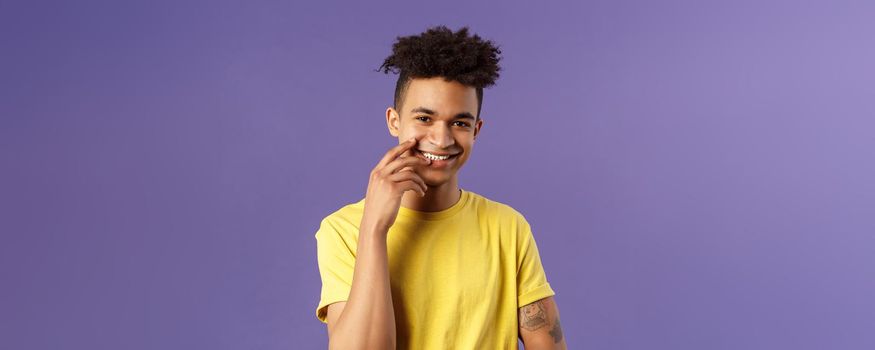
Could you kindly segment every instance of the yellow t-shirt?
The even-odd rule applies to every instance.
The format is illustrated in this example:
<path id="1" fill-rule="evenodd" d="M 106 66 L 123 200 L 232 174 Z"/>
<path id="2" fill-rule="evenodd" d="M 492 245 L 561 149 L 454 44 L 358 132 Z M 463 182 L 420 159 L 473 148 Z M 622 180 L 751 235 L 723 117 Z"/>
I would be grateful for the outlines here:
<path id="1" fill-rule="evenodd" d="M 518 345 L 518 307 L 555 294 L 548 283 L 529 224 L 521 214 L 511 207 L 462 189 L 460 201 L 440 212 L 423 212 L 401 207 L 395 223 L 389 230 L 387 240 L 390 280 L 396 325 L 398 349 L 516 349 Z M 363 200 L 347 205 L 324 218 L 316 234 L 318 262 L 322 283 L 321 298 L 316 311 L 317 318 L 326 323 L 327 305 L 347 300 L 351 287 L 357 247 L 358 229 L 365 205 Z"/>

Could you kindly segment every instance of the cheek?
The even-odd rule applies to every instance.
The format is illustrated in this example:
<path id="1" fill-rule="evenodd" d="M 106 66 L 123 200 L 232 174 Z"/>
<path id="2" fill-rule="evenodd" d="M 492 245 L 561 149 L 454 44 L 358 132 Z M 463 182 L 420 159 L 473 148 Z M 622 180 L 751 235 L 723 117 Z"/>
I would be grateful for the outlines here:
<path id="1" fill-rule="evenodd" d="M 418 139 L 421 139 L 427 134 L 425 130 L 421 130 L 414 127 L 408 127 L 400 130 L 400 135 L 405 137 L 405 139 L 410 139 L 408 138 L 414 137 Z"/>

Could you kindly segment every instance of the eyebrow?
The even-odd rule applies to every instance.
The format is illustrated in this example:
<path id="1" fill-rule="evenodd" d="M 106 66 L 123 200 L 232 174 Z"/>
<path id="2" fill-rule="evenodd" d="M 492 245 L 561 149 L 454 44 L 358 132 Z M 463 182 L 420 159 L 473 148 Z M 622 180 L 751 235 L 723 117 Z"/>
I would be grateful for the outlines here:
<path id="1" fill-rule="evenodd" d="M 430 115 L 434 115 L 437 113 L 436 112 L 430 109 L 423 107 L 417 107 L 413 109 L 412 108 L 411 113 L 417 114 L 415 113 L 421 113 Z M 453 118 L 456 119 L 469 119 L 474 120 L 475 118 L 471 113 L 467 112 L 461 112 L 463 113 L 459 113 Z"/>

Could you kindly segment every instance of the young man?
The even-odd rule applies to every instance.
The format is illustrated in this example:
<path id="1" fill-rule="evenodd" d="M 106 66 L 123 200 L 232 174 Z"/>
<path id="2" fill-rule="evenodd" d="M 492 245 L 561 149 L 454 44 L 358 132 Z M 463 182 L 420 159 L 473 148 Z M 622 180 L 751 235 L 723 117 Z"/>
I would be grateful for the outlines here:
<path id="1" fill-rule="evenodd" d="M 527 219 L 511 207 L 458 187 L 458 172 L 470 155 L 483 123 L 480 114 L 483 88 L 494 84 L 498 76 L 500 49 L 476 35 L 469 37 L 467 26 L 454 33 L 441 25 L 414 36 L 398 37 L 392 53 L 379 69 L 400 71 L 394 95 L 394 106 L 385 110 L 389 133 L 400 143 L 387 152 L 371 172 L 366 197 L 325 217 L 316 235 L 319 268 L 322 281 L 321 299 L 317 307 L 317 318 L 327 324 L 330 349 L 516 349 L 521 338 L 527 349 L 566 349 L 554 294 L 546 278 Z"/>

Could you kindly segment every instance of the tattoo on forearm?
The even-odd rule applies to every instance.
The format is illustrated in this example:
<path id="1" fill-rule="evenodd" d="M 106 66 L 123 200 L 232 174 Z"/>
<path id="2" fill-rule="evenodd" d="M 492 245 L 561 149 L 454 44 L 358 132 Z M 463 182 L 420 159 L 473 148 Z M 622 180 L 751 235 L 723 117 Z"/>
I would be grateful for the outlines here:
<path id="1" fill-rule="evenodd" d="M 534 331 L 543 328 L 548 329 L 548 333 L 556 344 L 560 343 L 563 339 L 563 335 L 558 315 L 554 315 L 556 320 L 551 322 L 547 311 L 548 309 L 546 304 L 542 299 L 520 308 L 519 320 L 521 328 L 525 329 L 529 331 Z"/>
<path id="2" fill-rule="evenodd" d="M 522 307 L 520 313 L 520 323 L 522 327 L 530 331 L 533 331 L 547 325 L 547 318 L 545 308 L 542 301 L 537 301 L 533 303 Z"/>
<path id="3" fill-rule="evenodd" d="M 558 343 L 562 340 L 563 334 L 562 336 L 562 331 L 560 325 L 560 321 L 558 317 L 551 331 L 548 333 L 553 337 L 554 343 Z"/>

